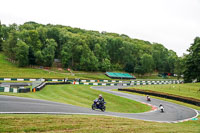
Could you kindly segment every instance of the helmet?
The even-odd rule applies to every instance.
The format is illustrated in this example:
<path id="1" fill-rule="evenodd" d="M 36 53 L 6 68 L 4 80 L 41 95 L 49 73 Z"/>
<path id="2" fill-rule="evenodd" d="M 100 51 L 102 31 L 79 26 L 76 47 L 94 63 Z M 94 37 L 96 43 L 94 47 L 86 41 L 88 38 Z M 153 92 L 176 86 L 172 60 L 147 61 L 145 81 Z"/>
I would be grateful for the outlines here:
<path id="1" fill-rule="evenodd" d="M 101 93 L 100 95 L 99 93 L 99 97 L 102 97 Z"/>

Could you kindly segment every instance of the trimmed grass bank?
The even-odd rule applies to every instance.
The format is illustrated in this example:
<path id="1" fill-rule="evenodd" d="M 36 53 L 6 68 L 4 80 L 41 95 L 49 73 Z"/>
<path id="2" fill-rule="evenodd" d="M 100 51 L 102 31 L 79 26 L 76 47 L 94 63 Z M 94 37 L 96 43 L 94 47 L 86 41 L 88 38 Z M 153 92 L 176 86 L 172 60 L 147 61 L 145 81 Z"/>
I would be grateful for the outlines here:
<path id="1" fill-rule="evenodd" d="M 92 86 L 76 85 L 56 85 L 52 86 L 47 86 L 40 91 L 39 91 L 35 93 L 31 92 L 32 93 L 0 93 L 0 94 L 7 95 L 12 95 L 16 96 L 34 98 L 38 99 L 42 99 L 52 101 L 80 106 L 83 107 L 91 108 L 91 106 L 93 102 L 93 100 L 97 98 L 99 94 L 102 94 L 106 102 L 106 111 L 116 112 L 133 113 L 145 112 L 151 110 L 151 107 L 148 106 L 135 101 L 124 98 L 107 93 L 102 92 L 100 91 L 94 90 L 90 88 Z"/>
<path id="2" fill-rule="evenodd" d="M 138 89 L 149 90 L 160 92 L 169 93 L 169 94 L 173 94 L 181 96 L 189 97 L 199 99 L 200 101 L 200 83 L 188 83 L 186 84 L 176 84 L 160 85 L 145 85 L 141 86 L 129 87 L 128 89 L 134 88 Z"/>
<path id="3" fill-rule="evenodd" d="M 64 71 L 58 71 L 56 68 L 54 71 L 54 68 L 50 69 L 50 71 L 46 71 L 41 69 L 27 68 L 23 68 L 19 67 L 15 64 L 12 63 L 7 60 L 6 61 L 6 56 L 2 53 L 0 51 L 0 77 L 4 78 L 8 77 L 6 78 L 72 78 L 91 79 L 111 79 L 103 74 L 105 73 L 100 74 L 102 73 L 94 74 L 96 73 L 86 73 L 85 71 L 85 74 L 77 74 L 74 76 L 70 75 L 69 72 L 62 70 Z"/>
<path id="4" fill-rule="evenodd" d="M 104 116 L 96 116 L 74 115 L 15 115 L 11 114 L 3 115 L 1 113 L 0 118 L 0 129 L 1 133 L 22 132 L 57 132 L 55 133 L 64 132 L 89 133 L 120 133 L 124 132 L 129 133 L 153 133 L 157 132 L 168 133 L 199 133 L 200 131 L 200 120 L 183 122 L 184 123 L 177 123 L 175 124 L 165 123 L 147 122 L 145 121 L 128 119 Z"/>

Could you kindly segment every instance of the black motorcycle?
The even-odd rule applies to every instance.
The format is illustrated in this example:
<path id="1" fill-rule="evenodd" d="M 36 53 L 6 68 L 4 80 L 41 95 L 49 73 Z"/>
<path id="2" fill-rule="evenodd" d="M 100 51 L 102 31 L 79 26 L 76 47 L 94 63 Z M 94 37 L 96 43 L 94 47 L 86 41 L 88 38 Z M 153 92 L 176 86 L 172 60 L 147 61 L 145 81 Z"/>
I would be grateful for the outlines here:
<path id="1" fill-rule="evenodd" d="M 95 99 L 93 105 L 92 103 L 92 108 L 93 110 L 98 109 L 99 109 L 104 112 L 106 109 L 106 105 L 105 107 L 106 102 L 102 103 L 99 102 L 98 99 Z"/>

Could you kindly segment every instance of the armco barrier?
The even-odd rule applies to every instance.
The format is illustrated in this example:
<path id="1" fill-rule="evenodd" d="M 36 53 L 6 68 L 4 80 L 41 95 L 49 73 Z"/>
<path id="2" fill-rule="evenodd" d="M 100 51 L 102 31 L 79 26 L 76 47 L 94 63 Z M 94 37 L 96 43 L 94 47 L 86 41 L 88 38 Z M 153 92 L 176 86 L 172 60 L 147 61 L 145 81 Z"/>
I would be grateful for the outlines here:
<path id="1" fill-rule="evenodd" d="M 0 92 L 9 92 L 18 93 L 18 89 L 14 88 L 6 87 L 0 87 Z"/>
<path id="2" fill-rule="evenodd" d="M 19 88 L 18 91 L 18 93 L 25 93 L 30 92 L 30 88 Z"/>
<path id="3" fill-rule="evenodd" d="M 172 94 L 165 93 L 161 92 L 152 91 L 148 90 L 136 89 L 122 89 L 120 88 L 117 90 L 121 91 L 125 91 L 138 93 L 143 94 L 156 96 L 165 98 L 170 99 L 171 99 L 187 103 L 192 104 L 198 106 L 200 106 L 200 100 L 198 99 L 187 97 L 180 96 Z"/>
<path id="4" fill-rule="evenodd" d="M 81 84 L 86 85 L 91 85 L 106 86 L 119 86 L 117 85 L 123 86 L 138 85 L 153 85 L 168 84 L 179 84 L 183 82 L 178 81 L 163 82 L 162 81 L 160 82 L 134 82 L 130 83 L 116 82 L 109 82 L 105 83 L 95 82 L 92 81 L 92 83 L 90 80 L 86 80 L 88 81 L 80 82 L 72 81 L 72 84 L 81 85 Z"/>
<path id="5" fill-rule="evenodd" d="M 128 81 L 116 80 L 80 80 L 80 82 L 85 82 L 83 83 L 88 82 L 95 83 L 93 82 L 102 83 L 100 82 L 105 83 L 148 83 L 148 84 L 152 83 L 156 84 L 160 83 L 164 84 L 167 83 L 171 83 L 176 82 L 181 83 L 184 81 L 182 80 L 132 80 Z"/>
<path id="6" fill-rule="evenodd" d="M 65 82 L 66 79 L 61 78 L 63 79 L 54 79 L 40 78 L 0 78 L 0 81 L 44 81 L 42 82 L 47 81 L 51 81 L 55 82 L 58 81 Z"/>
<path id="7" fill-rule="evenodd" d="M 171 83 L 169 84 L 177 82 L 177 83 L 181 83 L 184 81 L 180 80 L 148 80 L 150 81 L 146 80 L 132 80 L 128 81 L 116 80 L 81 80 L 77 82 L 83 82 L 83 83 L 87 82 L 96 83 L 94 82 L 99 83 L 124 83 L 137 84 L 141 83 L 139 84 L 166 84 Z M 42 82 L 46 81 L 61 82 L 66 82 L 67 79 L 64 78 L 60 79 L 56 79 L 42 78 L 38 79 L 40 78 L 0 78 L 0 81 L 42 81 Z M 69 82 L 78 81 L 75 79 L 68 79 Z"/>
<path id="8" fill-rule="evenodd" d="M 71 84 L 71 82 L 44 82 L 34 88 L 32 88 L 32 92 L 39 91 L 45 87 L 47 85 L 52 85 L 65 84 Z"/>
<path id="9" fill-rule="evenodd" d="M 39 81 L 37 80 L 45 81 L 45 79 L 41 79 L 31 78 L 0 78 L 0 81 Z"/>

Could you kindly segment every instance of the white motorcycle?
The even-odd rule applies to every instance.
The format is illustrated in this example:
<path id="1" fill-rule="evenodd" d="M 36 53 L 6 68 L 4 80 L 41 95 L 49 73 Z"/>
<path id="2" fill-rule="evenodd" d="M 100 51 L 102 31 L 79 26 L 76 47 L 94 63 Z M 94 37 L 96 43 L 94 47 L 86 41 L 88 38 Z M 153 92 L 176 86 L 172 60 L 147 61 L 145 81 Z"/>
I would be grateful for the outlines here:
<path id="1" fill-rule="evenodd" d="M 162 106 L 159 107 L 161 113 L 164 113 L 164 107 Z"/>

